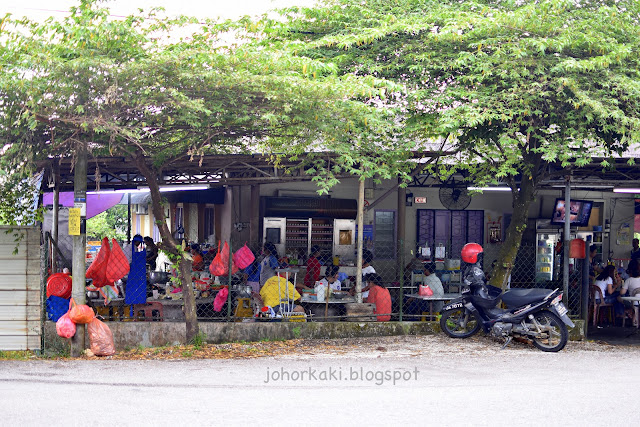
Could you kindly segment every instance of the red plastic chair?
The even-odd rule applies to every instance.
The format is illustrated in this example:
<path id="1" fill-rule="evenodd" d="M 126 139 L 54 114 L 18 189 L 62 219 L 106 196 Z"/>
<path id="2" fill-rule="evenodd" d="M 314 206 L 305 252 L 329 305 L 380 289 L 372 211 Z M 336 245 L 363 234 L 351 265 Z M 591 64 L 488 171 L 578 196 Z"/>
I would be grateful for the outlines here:
<path id="1" fill-rule="evenodd" d="M 590 285 L 591 295 L 591 301 L 593 317 L 593 326 L 595 326 L 599 323 L 600 315 L 600 311 L 604 308 L 609 310 L 608 314 L 609 314 L 608 318 L 613 322 L 614 317 L 613 304 L 604 302 L 604 298 L 601 290 L 598 286 L 594 285 Z"/>

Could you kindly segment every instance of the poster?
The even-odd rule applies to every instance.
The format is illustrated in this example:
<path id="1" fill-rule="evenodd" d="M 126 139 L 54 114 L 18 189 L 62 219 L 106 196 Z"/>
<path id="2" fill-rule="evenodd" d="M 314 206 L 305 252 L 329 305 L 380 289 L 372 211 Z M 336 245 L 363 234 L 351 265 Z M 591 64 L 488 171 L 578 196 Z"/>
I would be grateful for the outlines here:
<path id="1" fill-rule="evenodd" d="M 81 208 L 69 208 L 68 219 L 68 227 L 69 235 L 73 235 L 78 236 L 80 235 L 81 212 Z"/>
<path id="2" fill-rule="evenodd" d="M 631 228 L 629 223 L 623 223 L 617 231 L 617 236 L 616 243 L 621 246 L 631 246 Z"/>

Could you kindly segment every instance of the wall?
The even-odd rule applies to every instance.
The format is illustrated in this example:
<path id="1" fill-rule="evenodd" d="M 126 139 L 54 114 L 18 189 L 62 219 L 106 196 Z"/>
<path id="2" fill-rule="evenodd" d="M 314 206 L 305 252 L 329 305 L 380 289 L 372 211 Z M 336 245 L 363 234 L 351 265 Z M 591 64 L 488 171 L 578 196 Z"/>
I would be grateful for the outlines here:
<path id="1" fill-rule="evenodd" d="M 14 232 L 6 233 L 10 227 L 6 226 L 0 226 L 0 290 L 0 350 L 37 350 L 41 348 L 41 317 L 42 313 L 40 275 L 40 229 L 35 227 L 26 227 L 16 228 L 15 232 L 25 235 L 18 243 L 19 251 L 14 256 L 13 252 L 16 245 Z"/>
<path id="2" fill-rule="evenodd" d="M 611 224 L 611 234 L 604 239 L 603 251 L 605 258 L 629 258 L 630 244 L 617 243 L 617 231 L 623 223 L 629 223 L 633 232 L 634 206 L 633 195 L 598 191 L 581 191 L 575 188 L 571 194 L 571 198 L 591 200 L 603 203 L 601 225 L 608 219 Z M 474 196 L 467 210 L 483 210 L 485 214 L 485 245 L 488 251 L 497 253 L 500 244 L 490 244 L 486 242 L 486 222 L 501 220 L 503 227 L 503 234 L 506 229 L 505 215 L 513 213 L 511 193 L 507 192 L 486 192 Z M 409 251 L 416 246 L 416 215 L 418 209 L 445 209 L 439 199 L 438 188 L 418 187 L 410 187 L 406 190 L 415 196 L 427 197 L 427 204 L 415 204 L 406 207 L 406 249 L 405 258 L 409 259 L 412 255 Z M 530 207 L 529 214 L 530 220 L 522 242 L 535 244 L 535 220 L 551 218 L 555 198 L 564 196 L 564 188 L 540 191 Z M 280 193 L 293 190 L 306 197 L 315 195 L 318 188 L 313 182 L 296 182 L 298 183 L 262 184 L 260 190 L 261 197 L 275 197 Z M 358 183 L 356 179 L 345 179 L 328 193 L 331 198 L 357 199 Z M 373 209 L 386 209 L 397 210 L 397 196 L 395 192 L 364 214 L 364 224 L 373 224 Z M 373 188 L 374 197 L 367 201 L 371 203 L 379 198 L 390 188 L 395 185 L 395 181 L 383 181 L 380 185 L 367 181 L 366 188 Z M 243 203 L 249 205 L 248 190 L 243 198 Z"/>

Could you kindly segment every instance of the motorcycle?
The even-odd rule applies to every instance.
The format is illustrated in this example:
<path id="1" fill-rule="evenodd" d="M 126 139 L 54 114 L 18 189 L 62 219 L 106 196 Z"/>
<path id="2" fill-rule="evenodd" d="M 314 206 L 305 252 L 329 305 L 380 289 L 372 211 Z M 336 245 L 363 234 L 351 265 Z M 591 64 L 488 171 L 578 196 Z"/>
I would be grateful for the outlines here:
<path id="1" fill-rule="evenodd" d="M 503 293 L 501 289 L 490 285 L 480 284 L 472 284 L 464 288 L 460 297 L 452 301 L 443 308 L 440 323 L 441 329 L 449 336 L 455 338 L 466 338 L 475 334 L 482 328 L 485 333 L 505 340 L 503 350 L 514 337 L 524 338 L 532 341 L 535 347 L 546 352 L 558 352 L 564 348 L 568 340 L 568 326 L 573 328 L 574 324 L 567 315 L 568 310 L 562 302 L 562 294 L 559 289 L 552 290 L 542 289 L 512 289 Z M 504 302 L 506 309 L 496 307 L 500 301 Z"/>

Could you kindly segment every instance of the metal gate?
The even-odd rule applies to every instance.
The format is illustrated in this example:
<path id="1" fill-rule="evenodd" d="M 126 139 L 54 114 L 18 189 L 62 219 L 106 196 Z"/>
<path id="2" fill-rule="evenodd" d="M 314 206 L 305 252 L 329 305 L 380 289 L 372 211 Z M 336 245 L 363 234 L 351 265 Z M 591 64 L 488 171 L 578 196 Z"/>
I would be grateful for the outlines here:
<path id="1" fill-rule="evenodd" d="M 41 350 L 41 317 L 42 313 L 41 304 L 40 267 L 40 230 L 35 227 L 21 227 L 11 228 L 7 226 L 0 226 L 0 350 Z M 14 254 L 16 247 L 18 251 Z"/>

